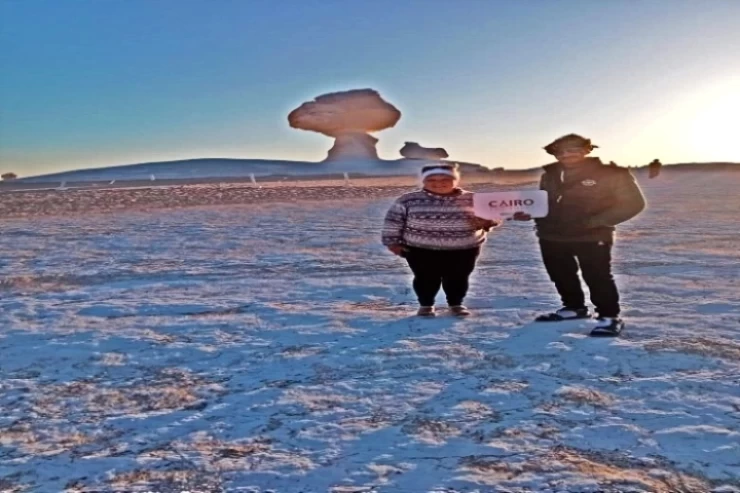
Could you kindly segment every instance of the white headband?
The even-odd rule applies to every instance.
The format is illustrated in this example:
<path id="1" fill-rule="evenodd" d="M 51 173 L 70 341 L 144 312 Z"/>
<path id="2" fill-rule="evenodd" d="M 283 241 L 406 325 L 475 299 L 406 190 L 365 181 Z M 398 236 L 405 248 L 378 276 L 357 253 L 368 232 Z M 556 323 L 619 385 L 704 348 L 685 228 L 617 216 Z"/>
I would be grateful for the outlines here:
<path id="1" fill-rule="evenodd" d="M 421 179 L 424 180 L 428 177 L 434 175 L 446 175 L 454 178 L 459 180 L 459 173 L 453 169 L 441 168 L 433 168 L 428 170 L 421 173 Z"/>

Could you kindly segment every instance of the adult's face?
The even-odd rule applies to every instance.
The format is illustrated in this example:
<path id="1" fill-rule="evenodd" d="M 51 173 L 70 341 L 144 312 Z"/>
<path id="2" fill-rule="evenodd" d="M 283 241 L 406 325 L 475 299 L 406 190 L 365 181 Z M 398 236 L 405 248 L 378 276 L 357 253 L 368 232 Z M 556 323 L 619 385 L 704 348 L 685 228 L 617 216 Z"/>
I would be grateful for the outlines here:
<path id="1" fill-rule="evenodd" d="M 565 147 L 557 150 L 555 156 L 559 162 L 566 166 L 576 165 L 583 162 L 590 151 L 583 147 L 572 146 L 574 147 Z"/>

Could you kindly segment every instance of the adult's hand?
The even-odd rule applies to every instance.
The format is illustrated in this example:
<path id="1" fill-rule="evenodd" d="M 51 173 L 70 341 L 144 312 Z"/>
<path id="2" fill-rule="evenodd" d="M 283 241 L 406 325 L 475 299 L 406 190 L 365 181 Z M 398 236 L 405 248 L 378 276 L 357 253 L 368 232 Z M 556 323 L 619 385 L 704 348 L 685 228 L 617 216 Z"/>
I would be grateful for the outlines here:
<path id="1" fill-rule="evenodd" d="M 520 211 L 518 212 L 517 212 L 513 215 L 512 219 L 518 221 L 528 221 L 532 220 L 532 216 L 528 214 Z"/>

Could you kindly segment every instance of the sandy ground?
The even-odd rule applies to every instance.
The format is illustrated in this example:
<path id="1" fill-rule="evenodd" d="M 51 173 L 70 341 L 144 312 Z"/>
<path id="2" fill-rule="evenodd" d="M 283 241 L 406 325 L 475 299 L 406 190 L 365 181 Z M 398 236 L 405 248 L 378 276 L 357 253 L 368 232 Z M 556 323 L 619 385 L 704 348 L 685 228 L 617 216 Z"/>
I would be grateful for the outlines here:
<path id="1" fill-rule="evenodd" d="M 588 339 L 589 322 L 544 326 L 530 323 L 536 314 L 558 303 L 542 268 L 530 224 L 508 223 L 490 237 L 474 277 L 468 302 L 476 315 L 465 321 L 446 316 L 424 321 L 411 316 L 415 305 L 407 267 L 379 245 L 379 227 L 391 196 L 356 197 L 348 201 L 271 202 L 139 211 L 134 208 L 115 214 L 61 214 L 3 221 L 0 250 L 0 492 L 195 492 L 303 493 L 646 492 L 740 492 L 740 258 L 736 216 L 740 206 L 737 175 L 698 175 L 644 183 L 650 210 L 622 227 L 614 265 L 623 294 L 627 332 L 618 340 Z M 345 187 L 308 187 L 328 197 Z"/>
<path id="2" fill-rule="evenodd" d="M 300 201 L 368 199 L 395 196 L 418 187 L 418 181 L 412 177 L 385 177 L 377 178 L 351 179 L 348 185 L 344 180 L 310 180 L 265 182 L 256 186 L 246 183 L 199 184 L 137 187 L 48 189 L 32 191 L 3 191 L 0 195 L 0 209 L 4 218 L 26 218 L 42 216 L 92 214 L 126 211 L 147 211 L 172 208 L 206 206 L 220 206 Z M 534 183 L 531 178 L 517 179 L 497 179 L 489 175 L 469 175 L 465 180 L 465 186 L 473 190 L 493 190 L 506 189 L 518 185 Z"/>

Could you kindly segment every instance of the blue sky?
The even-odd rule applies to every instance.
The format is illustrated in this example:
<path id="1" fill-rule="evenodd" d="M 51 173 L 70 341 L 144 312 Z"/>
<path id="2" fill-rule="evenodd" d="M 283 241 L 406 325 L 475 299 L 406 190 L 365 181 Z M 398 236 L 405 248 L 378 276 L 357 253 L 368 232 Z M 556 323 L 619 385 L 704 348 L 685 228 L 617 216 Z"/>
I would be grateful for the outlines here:
<path id="1" fill-rule="evenodd" d="M 0 170 L 27 175 L 76 168 L 193 157 L 228 157 L 321 160 L 332 143 L 327 137 L 288 128 L 287 113 L 299 104 L 327 91 L 372 87 L 404 113 L 397 127 L 376 134 L 381 157 L 394 160 L 405 140 L 447 149 L 453 159 L 514 168 L 537 166 L 549 160 L 540 148 L 558 135 L 574 131 L 593 138 L 603 158 L 627 165 L 644 164 L 657 157 L 666 162 L 740 160 L 736 131 L 740 124 L 740 5 L 739 0 L 581 0 L 0 0 Z"/>

